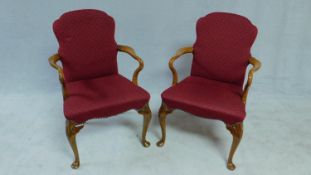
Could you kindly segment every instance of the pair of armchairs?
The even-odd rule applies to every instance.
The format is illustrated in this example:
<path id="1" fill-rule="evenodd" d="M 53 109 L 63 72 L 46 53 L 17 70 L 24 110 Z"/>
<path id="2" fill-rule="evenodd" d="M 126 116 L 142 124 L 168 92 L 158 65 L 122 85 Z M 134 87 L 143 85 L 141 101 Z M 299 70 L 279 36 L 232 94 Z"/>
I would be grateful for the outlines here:
<path id="1" fill-rule="evenodd" d="M 84 9 L 65 13 L 52 26 L 59 44 L 58 53 L 49 58 L 49 64 L 58 71 L 60 82 L 62 86 L 64 103 L 64 114 L 66 118 L 66 134 L 75 157 L 72 168 L 77 169 L 80 163 L 76 140 L 77 133 L 83 128 L 86 121 L 92 119 L 109 117 L 133 109 L 144 116 L 142 135 L 142 144 L 146 147 L 151 145 L 146 139 L 146 135 L 152 114 L 148 103 L 150 98 L 149 92 L 138 86 L 138 76 L 144 65 L 142 60 L 131 47 L 117 44 L 114 38 L 115 26 L 113 18 L 100 10 Z M 162 93 L 162 103 L 159 113 L 159 120 L 162 132 L 162 138 L 156 145 L 164 146 L 166 135 L 166 116 L 175 109 L 179 109 L 201 117 L 223 121 L 233 137 L 233 141 L 226 167 L 231 170 L 235 169 L 232 159 L 243 134 L 243 121 L 246 115 L 245 110 L 245 105 L 248 92 L 251 85 L 254 72 L 260 68 L 260 62 L 250 55 L 250 50 L 257 34 L 257 28 L 246 18 L 235 14 L 216 12 L 199 19 L 197 23 L 197 39 L 193 46 L 180 49 L 175 56 L 170 59 L 169 67 L 173 74 L 172 86 Z M 129 53 L 140 65 L 134 72 L 132 82 L 118 73 L 117 62 L 117 51 Z M 193 59 L 191 75 L 180 82 L 173 64 L 176 59 L 187 53 L 193 53 Z M 243 87 L 246 69 L 249 64 L 253 65 L 248 74 L 247 84 Z M 61 61 L 62 66 L 58 65 L 57 61 Z"/>

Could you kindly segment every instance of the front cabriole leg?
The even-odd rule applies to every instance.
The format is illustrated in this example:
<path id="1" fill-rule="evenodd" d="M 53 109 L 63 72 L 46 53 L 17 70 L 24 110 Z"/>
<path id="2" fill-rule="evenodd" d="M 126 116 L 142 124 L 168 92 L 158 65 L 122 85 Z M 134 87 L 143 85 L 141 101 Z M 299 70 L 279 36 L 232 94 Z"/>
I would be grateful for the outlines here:
<path id="1" fill-rule="evenodd" d="M 144 147 L 148 147 L 150 146 L 150 142 L 146 140 L 146 136 L 148 129 L 149 125 L 152 115 L 150 108 L 148 103 L 144 105 L 144 107 L 138 110 L 137 110 L 139 114 L 142 114 L 144 118 L 143 122 L 142 139 L 142 143 Z"/>
<path id="2" fill-rule="evenodd" d="M 230 152 L 229 155 L 227 163 L 227 168 L 230 170 L 234 170 L 235 168 L 235 166 L 233 162 L 232 161 L 234 154 L 242 138 L 243 132 L 243 123 L 236 123 L 234 124 L 230 124 L 232 125 L 227 124 L 226 126 L 228 130 L 229 130 L 233 137 L 233 139 Z"/>
<path id="3" fill-rule="evenodd" d="M 79 124 L 73 121 L 69 120 L 67 120 L 66 123 L 66 132 L 67 138 L 73 151 L 75 159 L 71 166 L 74 170 L 75 169 L 79 168 L 80 164 L 79 155 L 77 146 L 76 141 L 76 135 L 84 126 L 84 124 Z"/>
<path id="4" fill-rule="evenodd" d="M 167 114 L 171 113 L 172 112 L 164 102 L 162 102 L 161 106 L 158 113 L 159 121 L 161 129 L 162 135 L 162 139 L 157 142 L 157 146 L 161 147 L 164 146 L 166 138 L 166 118 Z"/>

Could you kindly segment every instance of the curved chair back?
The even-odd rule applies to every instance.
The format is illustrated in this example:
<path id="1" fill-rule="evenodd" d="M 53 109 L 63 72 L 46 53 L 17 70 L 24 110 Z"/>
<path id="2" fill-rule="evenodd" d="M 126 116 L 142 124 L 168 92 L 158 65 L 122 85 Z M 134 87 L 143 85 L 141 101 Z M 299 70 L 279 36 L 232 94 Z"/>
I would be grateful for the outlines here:
<path id="1" fill-rule="evenodd" d="M 117 64 L 117 44 L 114 38 L 115 28 L 115 23 L 112 17 L 104 12 L 97 10 L 85 9 L 87 10 L 78 10 L 65 13 L 59 19 L 54 22 L 53 27 L 54 32 L 59 43 L 59 51 L 58 51 L 62 61 L 64 72 L 66 82 L 89 79 L 118 73 Z"/>
<path id="2" fill-rule="evenodd" d="M 238 85 L 242 87 L 247 66 L 249 62 L 248 61 L 251 56 L 250 50 L 257 35 L 257 28 L 246 18 L 242 16 L 230 13 L 216 12 L 208 15 L 199 19 L 196 26 L 197 38 L 193 48 L 194 48 L 194 56 L 191 73 L 192 75 L 204 77 L 210 79 L 224 82 Z"/>

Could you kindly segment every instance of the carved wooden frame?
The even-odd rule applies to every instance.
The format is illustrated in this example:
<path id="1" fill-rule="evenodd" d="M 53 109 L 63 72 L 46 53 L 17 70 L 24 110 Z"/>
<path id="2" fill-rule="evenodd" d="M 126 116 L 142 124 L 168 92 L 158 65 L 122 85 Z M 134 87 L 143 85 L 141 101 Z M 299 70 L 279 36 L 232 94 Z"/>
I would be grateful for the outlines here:
<path id="1" fill-rule="evenodd" d="M 227 162 L 227 168 L 230 170 L 234 170 L 235 166 L 233 162 L 232 161 L 234 154 L 239 144 L 243 134 L 243 123 L 236 123 L 232 124 L 226 124 L 226 128 L 229 130 L 233 137 L 233 139 L 229 155 Z M 250 70 L 248 74 L 248 78 L 241 97 L 244 104 L 245 104 L 247 99 L 248 93 L 252 83 L 253 77 L 255 72 L 260 69 L 261 65 L 260 61 L 253 57 L 252 56 L 249 60 L 249 64 L 253 66 Z M 159 111 L 158 115 L 162 133 L 162 138 L 157 142 L 157 146 L 162 146 L 165 144 L 166 136 L 166 116 L 174 110 L 170 109 L 162 100 L 162 104 L 159 110 Z M 178 82 L 178 75 L 176 70 L 174 66 L 174 62 L 183 55 L 189 53 L 193 53 L 193 47 L 185 47 L 180 49 L 176 52 L 176 53 L 169 61 L 169 67 L 172 73 L 173 78 L 172 79 L 172 86 L 176 85 Z"/>
<path id="2" fill-rule="evenodd" d="M 66 121 L 66 135 L 74 154 L 74 160 L 71 166 L 74 170 L 75 169 L 79 168 L 80 164 L 80 160 L 77 146 L 76 141 L 76 136 L 79 132 L 84 126 L 84 123 L 76 123 L 75 121 L 67 120 Z M 143 122 L 142 137 L 141 141 L 144 147 L 148 147 L 150 146 L 150 142 L 146 140 L 146 136 L 152 115 L 150 108 L 148 103 L 141 108 L 142 109 L 137 109 L 137 112 L 142 115 L 143 115 L 144 119 Z M 56 69 L 59 75 L 59 80 L 62 86 L 63 100 L 64 98 L 64 102 L 69 95 L 69 94 L 66 88 L 65 79 L 63 71 L 63 69 L 59 64 L 58 66 L 57 62 L 62 60 L 59 54 L 53 54 L 49 59 L 49 63 L 52 67 Z M 118 51 L 124 52 L 127 53 L 135 59 L 139 64 L 138 68 L 134 71 L 133 75 L 132 80 L 133 83 L 138 86 L 138 76 L 140 72 L 143 68 L 144 67 L 144 63 L 142 59 L 136 54 L 134 49 L 129 46 L 123 45 L 118 45 Z"/>
<path id="3" fill-rule="evenodd" d="M 132 82 L 136 85 L 138 85 L 138 76 L 140 72 L 143 68 L 144 67 L 144 63 L 142 59 L 138 56 L 136 54 L 134 50 L 134 49 L 129 46 L 123 45 L 118 45 L 118 51 L 127 53 L 135 59 L 139 64 L 138 68 L 134 71 L 132 78 Z"/>

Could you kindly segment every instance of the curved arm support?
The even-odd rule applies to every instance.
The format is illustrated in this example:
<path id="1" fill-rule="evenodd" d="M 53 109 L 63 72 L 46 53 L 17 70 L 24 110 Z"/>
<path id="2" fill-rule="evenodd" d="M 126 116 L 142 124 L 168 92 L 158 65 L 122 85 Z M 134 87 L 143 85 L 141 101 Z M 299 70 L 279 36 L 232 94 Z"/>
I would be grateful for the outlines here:
<path id="1" fill-rule="evenodd" d="M 172 58 L 170 59 L 169 63 L 169 67 L 171 71 L 173 76 L 172 85 L 172 86 L 178 83 L 178 74 L 176 70 L 173 65 L 175 61 L 176 60 L 181 56 L 188 53 L 193 53 L 193 47 L 183 47 L 185 48 L 180 48 Z"/>
<path id="2" fill-rule="evenodd" d="M 138 61 L 139 65 L 138 67 L 133 74 L 132 78 L 132 82 L 136 85 L 138 85 L 138 76 L 140 72 L 143 68 L 144 67 L 144 63 L 142 59 L 137 55 L 136 54 L 134 49 L 128 46 L 124 45 L 118 45 L 118 51 L 119 51 L 127 53 L 131 56 L 137 61 Z"/>
<path id="3" fill-rule="evenodd" d="M 65 100 L 67 96 L 67 92 L 65 87 L 64 76 L 62 67 L 57 64 L 58 60 L 59 62 L 61 57 L 60 58 L 59 54 L 55 54 L 53 55 L 49 58 L 49 64 L 58 71 L 59 76 L 59 80 L 62 86 L 63 96 L 64 100 Z"/>
<path id="4" fill-rule="evenodd" d="M 253 66 L 250 70 L 248 74 L 248 79 L 243 91 L 242 98 L 243 103 L 246 104 L 246 102 L 248 94 L 249 89 L 251 86 L 254 74 L 254 72 L 255 72 L 260 69 L 261 66 L 261 62 L 255 58 L 253 57 L 252 57 L 249 59 L 249 63 Z"/>

